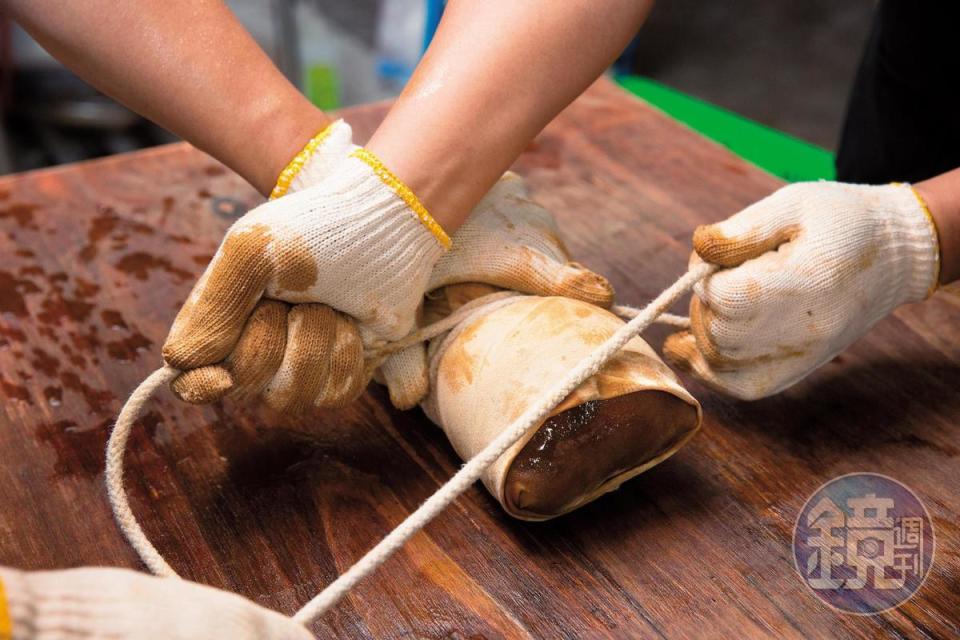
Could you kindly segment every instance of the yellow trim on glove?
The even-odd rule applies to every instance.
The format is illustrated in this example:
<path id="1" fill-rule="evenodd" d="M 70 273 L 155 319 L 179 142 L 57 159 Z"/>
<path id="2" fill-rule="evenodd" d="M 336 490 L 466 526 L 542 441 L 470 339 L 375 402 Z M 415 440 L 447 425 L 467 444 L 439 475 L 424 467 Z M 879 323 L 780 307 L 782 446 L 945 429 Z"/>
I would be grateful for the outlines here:
<path id="1" fill-rule="evenodd" d="M 429 231 L 433 234 L 444 249 L 449 249 L 451 245 L 451 240 L 441 226 L 430 214 L 411 189 L 389 170 L 376 155 L 364 148 L 359 148 L 350 154 L 350 157 L 355 157 L 369 166 L 380 179 L 404 201 Z"/>
<path id="2" fill-rule="evenodd" d="M 332 123 L 310 140 L 304 147 L 288 164 L 281 172 L 273 189 L 269 197 L 270 201 L 276 199 L 286 194 L 293 180 L 300 172 L 318 148 L 331 134 L 334 123 Z"/>
<path id="3" fill-rule="evenodd" d="M 939 286 L 939 281 L 941 265 L 939 230 L 935 220 L 925 200 L 919 192 L 910 183 L 903 183 L 895 182 L 891 185 L 898 186 L 905 186 L 909 188 L 915 197 L 929 224 L 933 235 L 935 247 L 935 274 L 933 282 L 928 291 L 927 296 L 928 298 L 936 291 Z"/>
<path id="4" fill-rule="evenodd" d="M 0 576 L 0 640 L 12 640 L 12 623 L 8 607 L 5 589 L 2 578 Z"/>

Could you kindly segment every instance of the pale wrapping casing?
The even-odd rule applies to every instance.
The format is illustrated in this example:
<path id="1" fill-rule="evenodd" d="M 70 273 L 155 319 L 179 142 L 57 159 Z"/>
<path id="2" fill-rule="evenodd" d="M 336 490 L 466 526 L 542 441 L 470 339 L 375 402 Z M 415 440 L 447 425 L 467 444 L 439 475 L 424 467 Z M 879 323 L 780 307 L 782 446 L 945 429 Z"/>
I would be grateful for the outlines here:
<path id="1" fill-rule="evenodd" d="M 429 417 L 443 429 L 457 453 L 465 460 L 472 458 L 548 389 L 550 385 L 624 325 L 624 321 L 602 308 L 569 298 L 524 296 L 486 312 L 485 308 L 465 320 L 441 340 L 437 338 L 431 346 L 430 393 L 422 406 Z M 697 409 L 697 425 L 688 435 L 692 436 L 700 426 L 701 410 L 699 402 L 682 387 L 677 378 L 645 341 L 636 336 L 607 364 L 556 407 L 551 416 L 592 400 L 604 400 L 644 390 L 654 390 L 671 394 Z M 531 514 L 511 512 L 504 497 L 505 480 L 513 460 L 540 425 L 534 427 L 493 464 L 482 477 L 485 486 L 512 516 L 525 519 L 545 519 Z M 626 480 L 669 457 L 688 440 L 688 436 L 655 460 L 640 461 L 637 467 L 615 476 L 567 510 L 575 509 L 620 486 Z"/>

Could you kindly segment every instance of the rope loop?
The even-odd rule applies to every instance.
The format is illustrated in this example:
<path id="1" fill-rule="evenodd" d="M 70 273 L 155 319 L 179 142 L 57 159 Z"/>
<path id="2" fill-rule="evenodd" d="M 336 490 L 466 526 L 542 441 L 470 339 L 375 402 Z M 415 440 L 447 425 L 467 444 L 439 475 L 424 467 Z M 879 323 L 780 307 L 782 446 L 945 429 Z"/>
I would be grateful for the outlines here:
<path id="1" fill-rule="evenodd" d="M 595 374 L 631 339 L 658 320 L 672 326 L 689 327 L 689 320 L 665 311 L 697 284 L 719 268 L 709 263 L 698 263 L 642 309 L 614 307 L 613 312 L 632 318 L 591 353 L 575 365 L 481 451 L 462 466 L 450 479 L 358 561 L 294 614 L 293 620 L 307 624 L 324 615 L 361 580 L 373 572 L 404 544 L 480 478 L 486 469 L 533 427 L 543 421 L 550 412 L 583 382 Z M 172 381 L 181 371 L 165 365 L 151 374 L 136 388 L 122 408 L 107 445 L 105 476 L 108 495 L 115 519 L 125 537 L 151 571 L 158 576 L 180 578 L 148 539 L 130 507 L 123 483 L 123 457 L 132 426 L 140 416 L 146 403 L 158 389 Z M 501 304 L 507 299 L 520 294 L 506 290 L 478 298 L 442 320 L 421 329 L 398 341 L 381 346 L 364 354 L 380 361 L 395 352 L 444 333 L 468 316 L 486 305 Z"/>

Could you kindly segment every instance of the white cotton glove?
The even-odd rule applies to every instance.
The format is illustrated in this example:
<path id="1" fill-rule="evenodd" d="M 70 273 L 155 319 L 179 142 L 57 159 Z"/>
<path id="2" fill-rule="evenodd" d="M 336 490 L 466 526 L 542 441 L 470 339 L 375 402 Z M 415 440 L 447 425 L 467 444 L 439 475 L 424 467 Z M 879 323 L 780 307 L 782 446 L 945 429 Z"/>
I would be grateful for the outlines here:
<path id="1" fill-rule="evenodd" d="M 465 223 L 454 234 L 452 248 L 441 257 L 432 271 L 427 290 L 432 291 L 451 284 L 481 283 L 532 295 L 569 297 L 606 308 L 613 304 L 614 290 L 605 278 L 570 260 L 553 215 L 530 199 L 524 182 L 518 175 L 508 171 L 475 208 Z M 395 354 L 381 367 L 381 375 L 388 387 L 393 404 L 402 409 L 415 407 L 428 392 L 428 368 L 425 346 L 420 344 Z"/>
<path id="2" fill-rule="evenodd" d="M 740 399 L 755 399 L 774 394 L 792 385 L 841 352 L 899 305 L 922 300 L 935 290 L 939 269 L 939 252 L 936 226 L 922 201 L 909 185 L 871 186 L 820 182 L 791 184 L 720 223 L 696 229 L 692 262 L 702 260 L 726 267 L 698 284 L 690 306 L 691 330 L 672 335 L 665 344 L 665 354 L 670 362 L 689 370 L 708 385 Z"/>
<path id="3" fill-rule="evenodd" d="M 59 571 L 22 572 L 0 566 L 0 624 L 9 623 L 9 636 L 0 626 L 0 637 L 16 640 L 191 640 L 229 639 L 234 640 L 310 640 L 313 636 L 306 628 L 286 616 L 258 605 L 236 594 L 174 578 L 159 578 L 124 569 L 104 568 L 84 568 Z"/>
<path id="4" fill-rule="evenodd" d="M 333 123 L 310 142 L 278 179 L 279 190 L 275 188 L 272 199 L 285 195 L 281 190 L 286 180 L 286 176 L 290 176 L 289 186 L 285 193 L 294 193 L 316 185 L 332 174 L 335 168 L 353 152 L 360 148 L 353 143 L 351 127 L 344 120 L 340 119 Z"/>
<path id="5" fill-rule="evenodd" d="M 188 371 L 171 385 L 181 398 L 205 403 L 238 385 L 251 394 L 261 393 L 265 401 L 278 410 L 293 411 L 316 406 L 338 406 L 350 401 L 362 392 L 369 375 L 363 364 L 363 351 L 400 338 L 410 332 L 432 268 L 450 241 L 412 192 L 369 152 L 358 148 L 333 167 L 329 175 L 318 184 L 260 205 L 235 223 L 177 317 L 162 351 L 167 364 Z"/>
<path id="6" fill-rule="evenodd" d="M 512 172 L 507 172 L 481 201 L 464 224 L 454 234 L 452 247 L 437 263 L 430 275 L 428 292 L 447 285 L 468 282 L 479 282 L 532 295 L 569 297 L 607 308 L 613 303 L 613 290 L 607 279 L 571 260 L 555 219 L 550 212 L 530 199 L 523 178 Z"/>

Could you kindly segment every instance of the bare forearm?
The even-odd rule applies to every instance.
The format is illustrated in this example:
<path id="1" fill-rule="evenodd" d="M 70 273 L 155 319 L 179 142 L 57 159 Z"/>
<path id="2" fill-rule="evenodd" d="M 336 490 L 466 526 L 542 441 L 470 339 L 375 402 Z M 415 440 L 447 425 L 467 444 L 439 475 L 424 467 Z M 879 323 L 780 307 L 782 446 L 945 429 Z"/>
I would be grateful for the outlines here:
<path id="1" fill-rule="evenodd" d="M 453 232 L 465 219 L 471 209 L 537 134 L 556 115 L 599 76 L 628 43 L 645 18 L 653 0 L 608 0 L 600 4 L 589 0 L 523 0 L 452 0 L 448 5 L 435 38 L 411 80 L 368 146 L 414 190 L 441 225 Z"/>
<path id="2" fill-rule="evenodd" d="M 285 79 L 221 0 L 129 0 L 121 3 L 110 0 L 7 0 L 3 6 L 44 48 L 88 82 L 125 105 L 175 133 L 230 166 L 263 193 L 268 193 L 281 169 L 328 120 Z"/>
<path id="3" fill-rule="evenodd" d="M 959 168 L 914 185 L 926 202 L 937 225 L 941 255 L 940 283 L 945 284 L 960 279 L 960 168 Z"/>

